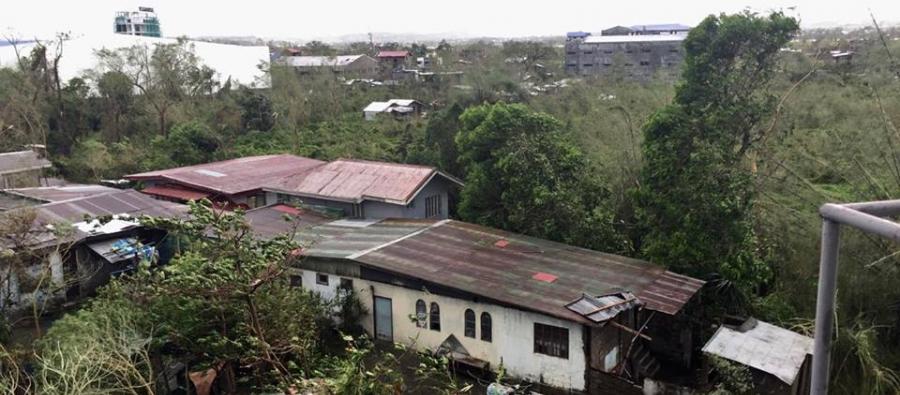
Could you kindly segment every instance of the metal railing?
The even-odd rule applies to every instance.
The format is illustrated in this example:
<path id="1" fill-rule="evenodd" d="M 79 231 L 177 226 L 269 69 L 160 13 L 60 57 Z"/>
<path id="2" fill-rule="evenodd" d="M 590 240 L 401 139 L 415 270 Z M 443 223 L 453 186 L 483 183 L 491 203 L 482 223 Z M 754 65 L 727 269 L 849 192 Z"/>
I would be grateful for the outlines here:
<path id="1" fill-rule="evenodd" d="M 828 389 L 830 350 L 834 318 L 840 231 L 840 225 L 847 225 L 900 243 L 900 224 L 883 218 L 900 215 L 900 200 L 892 200 L 847 204 L 824 204 L 819 211 L 823 219 L 820 263 L 815 328 L 814 350 L 812 366 L 811 393 L 815 395 L 827 394 Z"/>

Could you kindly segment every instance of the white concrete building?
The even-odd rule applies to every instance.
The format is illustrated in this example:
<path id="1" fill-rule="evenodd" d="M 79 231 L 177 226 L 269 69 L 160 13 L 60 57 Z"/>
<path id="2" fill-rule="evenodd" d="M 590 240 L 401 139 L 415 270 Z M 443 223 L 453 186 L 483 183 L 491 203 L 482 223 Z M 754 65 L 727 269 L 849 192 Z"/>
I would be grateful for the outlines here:
<path id="1" fill-rule="evenodd" d="M 367 332 L 376 339 L 406 344 L 423 351 L 443 350 L 456 362 L 494 371 L 502 366 L 510 376 L 552 387 L 596 393 L 640 393 L 643 379 L 657 376 L 664 361 L 657 357 L 681 361 L 691 354 L 690 332 L 679 312 L 704 282 L 678 275 L 643 261 L 583 249 L 451 220 L 392 219 L 328 221 L 305 212 L 297 216 L 302 229 L 296 237 L 307 246 L 290 282 L 333 299 L 341 289 L 353 289 L 369 313 L 360 322 Z M 262 237 L 270 237 L 294 225 L 278 220 L 287 209 L 274 206 L 248 212 L 248 220 Z"/>

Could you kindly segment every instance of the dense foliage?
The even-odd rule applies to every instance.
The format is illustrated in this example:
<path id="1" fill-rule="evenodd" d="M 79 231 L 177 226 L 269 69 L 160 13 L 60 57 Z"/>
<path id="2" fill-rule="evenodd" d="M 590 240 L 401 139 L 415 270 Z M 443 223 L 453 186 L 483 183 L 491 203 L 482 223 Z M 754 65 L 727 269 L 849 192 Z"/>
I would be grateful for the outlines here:
<path id="1" fill-rule="evenodd" d="M 678 84 L 673 102 L 651 117 L 644 129 L 644 166 L 642 170 L 638 217 L 645 229 L 641 244 L 642 254 L 653 261 L 663 262 L 681 272 L 707 279 L 717 276 L 747 291 L 769 279 L 768 268 L 753 230 L 752 207 L 755 196 L 750 158 L 754 145 L 766 132 L 760 122 L 774 110 L 775 98 L 766 89 L 772 77 L 777 54 L 799 29 L 797 21 L 776 13 L 764 19 L 746 13 L 734 15 L 708 18 L 691 31 L 684 44 L 686 52 L 682 81 Z"/>
<path id="2" fill-rule="evenodd" d="M 325 159 L 348 157 L 435 165 L 467 182 L 457 215 L 468 220 L 584 246 L 646 258 L 671 269 L 713 281 L 732 298 L 705 298 L 732 312 L 747 314 L 809 334 L 814 313 L 820 219 L 815 211 L 821 203 L 897 198 L 900 194 L 900 93 L 897 32 L 869 28 L 849 33 L 825 30 L 796 33 L 796 21 L 779 14 L 764 16 L 743 14 L 708 17 L 685 42 L 687 60 L 679 83 L 661 79 L 637 82 L 618 78 L 565 78 L 561 73 L 563 53 L 551 43 L 441 43 L 434 53 L 434 71 L 464 71 L 462 78 L 377 86 L 351 83 L 331 73 L 298 74 L 276 66 L 267 68 L 272 88 L 235 87 L 228 81 L 214 82 L 186 43 L 101 54 L 103 67 L 71 81 L 58 81 L 52 48 L 65 47 L 64 37 L 20 58 L 17 68 L 0 68 L 0 149 L 9 150 L 33 143 L 46 144 L 61 175 L 73 181 L 90 182 L 145 170 L 256 154 L 291 153 Z M 835 390 L 844 393 L 896 393 L 900 388 L 900 289 L 896 282 L 900 258 L 895 244 L 848 230 L 842 240 L 833 377 Z M 227 359 L 262 350 L 250 325 L 210 335 L 201 322 L 185 321 L 192 326 L 176 329 L 137 325 L 141 331 L 120 336 L 142 351 L 164 341 L 199 364 L 214 365 L 221 357 L 203 353 L 233 341 L 240 344 Z M 148 317 L 110 312 L 117 304 L 103 297 L 60 323 L 100 333 L 98 322 L 117 322 L 126 329 Z M 426 116 L 407 120 L 364 121 L 360 110 L 370 101 L 410 97 L 428 104 Z M 393 377 L 391 372 L 374 372 L 350 357 L 319 368 L 355 387 L 373 385 L 371 377 Z M 304 374 L 253 357 L 249 359 L 275 376 L 310 378 L 306 357 L 287 356 Z M 208 274 L 209 256 L 185 254 L 177 265 L 188 279 Z M 369 43 L 355 43 L 344 48 L 314 41 L 302 49 L 307 53 L 373 53 Z M 312 298 L 282 294 L 276 281 L 272 282 L 272 301 L 313 303 L 299 313 L 317 312 Z M 219 323 L 243 319 L 246 303 L 226 297 L 229 306 Z M 831 49 L 854 49 L 853 61 L 836 63 L 827 55 Z M 208 315 L 206 300 L 171 313 Z M 94 350 L 116 345 L 88 339 L 66 345 Z M 181 333 L 205 340 L 202 345 L 167 338 L 166 333 Z M 145 376 L 109 372 L 104 382 Z M 155 279 L 151 282 L 164 290 L 183 280 Z M 124 295 L 129 288 L 118 284 L 104 295 Z M 368 352 L 360 341 L 352 346 L 356 355 Z M 46 350 L 40 354 L 53 367 L 54 354 Z M 143 67 L 155 82 L 133 72 Z M 145 291 L 162 303 L 162 291 Z M 229 279 L 214 269 L 216 282 Z M 63 339 L 62 329 L 46 339 Z M 152 323 L 171 322 L 162 315 Z"/>

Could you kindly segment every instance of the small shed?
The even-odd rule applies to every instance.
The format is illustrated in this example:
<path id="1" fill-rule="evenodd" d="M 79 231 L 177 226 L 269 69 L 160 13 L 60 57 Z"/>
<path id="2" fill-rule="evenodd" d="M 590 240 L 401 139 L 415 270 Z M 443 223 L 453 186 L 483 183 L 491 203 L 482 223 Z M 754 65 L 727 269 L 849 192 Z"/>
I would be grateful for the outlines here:
<path id="1" fill-rule="evenodd" d="M 813 338 L 764 322 L 751 318 L 736 328 L 722 325 L 702 349 L 704 353 L 726 359 L 750 367 L 754 386 L 754 393 L 763 394 L 809 394 L 810 357 L 813 350 Z"/>
<path id="2" fill-rule="evenodd" d="M 416 100 L 410 99 L 392 99 L 385 102 L 373 102 L 363 109 L 363 113 L 365 120 L 372 121 L 376 119 L 379 114 L 385 113 L 394 115 L 396 117 L 401 117 L 420 114 L 424 107 L 422 103 Z"/>

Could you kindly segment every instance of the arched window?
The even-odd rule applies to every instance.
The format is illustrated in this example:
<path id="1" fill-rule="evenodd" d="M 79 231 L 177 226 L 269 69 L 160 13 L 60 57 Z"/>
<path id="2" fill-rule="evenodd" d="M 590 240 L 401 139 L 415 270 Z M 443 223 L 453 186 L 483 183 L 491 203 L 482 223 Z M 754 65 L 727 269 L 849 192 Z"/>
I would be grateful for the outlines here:
<path id="1" fill-rule="evenodd" d="M 425 328 L 427 325 L 427 316 L 426 305 L 424 301 L 420 299 L 416 303 L 416 323 L 417 327 L 421 328 Z"/>
<path id="2" fill-rule="evenodd" d="M 475 338 L 476 336 L 476 317 L 474 311 L 470 309 L 466 309 L 464 313 L 464 334 L 466 337 Z"/>
<path id="3" fill-rule="evenodd" d="M 438 304 L 433 301 L 430 306 L 430 330 L 441 331 L 440 316 L 440 312 Z"/>
<path id="4" fill-rule="evenodd" d="M 492 342 L 492 320 L 490 314 L 484 311 L 481 315 L 481 341 Z"/>

